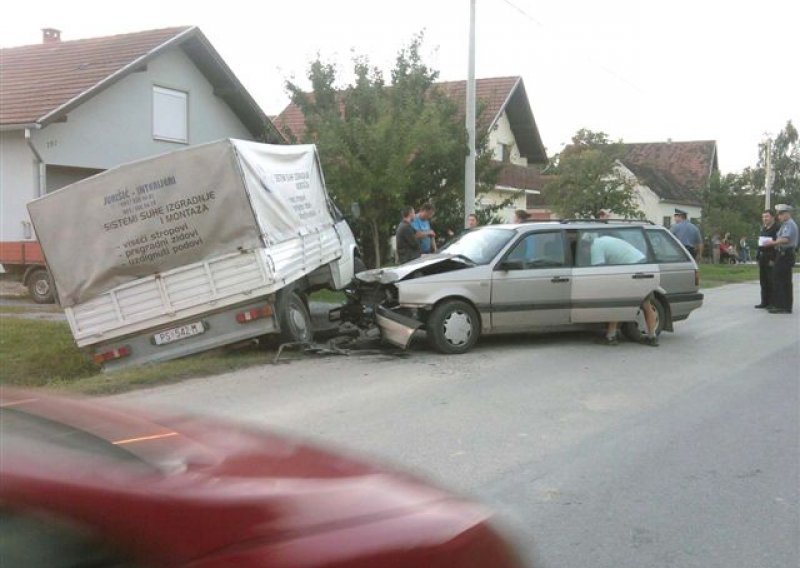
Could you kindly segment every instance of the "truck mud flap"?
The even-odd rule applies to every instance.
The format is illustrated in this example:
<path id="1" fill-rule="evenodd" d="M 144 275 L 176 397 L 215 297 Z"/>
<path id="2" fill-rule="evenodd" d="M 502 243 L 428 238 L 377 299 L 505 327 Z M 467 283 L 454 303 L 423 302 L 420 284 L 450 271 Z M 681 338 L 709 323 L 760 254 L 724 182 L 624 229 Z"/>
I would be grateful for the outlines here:
<path id="1" fill-rule="evenodd" d="M 415 331 L 423 324 L 416 320 L 396 313 L 382 306 L 377 306 L 375 313 L 376 322 L 381 331 L 382 337 L 388 342 L 403 349 L 407 348 Z"/>

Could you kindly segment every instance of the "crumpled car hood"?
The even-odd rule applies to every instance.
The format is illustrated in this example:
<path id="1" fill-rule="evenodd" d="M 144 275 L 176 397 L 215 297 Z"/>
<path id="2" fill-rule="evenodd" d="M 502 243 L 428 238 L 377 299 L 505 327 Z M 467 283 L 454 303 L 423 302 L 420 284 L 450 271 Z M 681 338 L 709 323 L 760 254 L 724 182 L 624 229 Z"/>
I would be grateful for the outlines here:
<path id="1" fill-rule="evenodd" d="M 445 253 L 435 253 L 426 255 L 398 266 L 369 270 L 358 273 L 355 277 L 361 282 L 372 283 L 388 284 L 400 281 L 406 278 L 410 275 L 421 270 L 445 263 L 452 263 L 452 270 L 464 268 L 471 266 L 467 261 L 460 257 Z"/>

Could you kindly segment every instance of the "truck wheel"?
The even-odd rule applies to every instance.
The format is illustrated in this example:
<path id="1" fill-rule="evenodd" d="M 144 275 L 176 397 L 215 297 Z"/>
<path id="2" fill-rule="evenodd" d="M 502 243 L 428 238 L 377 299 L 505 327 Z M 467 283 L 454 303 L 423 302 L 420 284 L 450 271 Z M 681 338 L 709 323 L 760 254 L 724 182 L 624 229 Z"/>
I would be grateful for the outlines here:
<path id="1" fill-rule="evenodd" d="M 634 342 L 641 342 L 647 335 L 647 328 L 643 311 L 640 307 L 636 315 L 636 320 L 632 322 L 623 323 L 622 330 L 625 336 L 630 340 Z M 666 311 L 661 302 L 657 299 L 651 300 L 651 302 L 655 309 L 657 317 L 656 326 L 656 336 L 660 335 L 663 329 L 666 318 Z"/>
<path id="2" fill-rule="evenodd" d="M 310 343 L 313 338 L 313 323 L 308 309 L 301 295 L 296 291 L 287 291 L 287 293 L 281 295 L 277 303 L 278 311 L 278 320 L 281 331 L 281 339 L 284 343 L 293 342 L 299 342 Z"/>
<path id="3" fill-rule="evenodd" d="M 450 300 L 444 302 L 435 308 L 428 319 L 426 329 L 429 343 L 433 348 L 442 353 L 449 354 L 460 354 L 465 353 L 471 349 L 477 340 L 480 332 L 479 318 L 477 313 L 471 305 L 459 300 Z"/>
<path id="4" fill-rule="evenodd" d="M 35 302 L 40 304 L 53 303 L 54 299 L 53 287 L 51 281 L 49 273 L 46 269 L 36 269 L 29 276 L 27 285 L 30 295 Z"/>

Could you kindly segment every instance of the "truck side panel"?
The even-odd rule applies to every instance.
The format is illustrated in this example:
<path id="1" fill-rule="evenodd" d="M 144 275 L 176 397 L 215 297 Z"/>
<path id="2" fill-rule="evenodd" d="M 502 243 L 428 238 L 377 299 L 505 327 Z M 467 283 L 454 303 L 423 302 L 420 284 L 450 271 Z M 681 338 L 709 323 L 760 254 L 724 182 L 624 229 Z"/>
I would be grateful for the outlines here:
<path id="1" fill-rule="evenodd" d="M 230 254 L 177 268 L 158 275 L 142 278 L 119 286 L 88 301 L 65 310 L 74 336 L 79 347 L 85 347 L 120 337 L 163 327 L 208 312 L 271 294 L 322 266 L 335 262 L 342 254 L 342 246 L 334 227 L 326 230 L 296 238 L 265 249 Z"/>

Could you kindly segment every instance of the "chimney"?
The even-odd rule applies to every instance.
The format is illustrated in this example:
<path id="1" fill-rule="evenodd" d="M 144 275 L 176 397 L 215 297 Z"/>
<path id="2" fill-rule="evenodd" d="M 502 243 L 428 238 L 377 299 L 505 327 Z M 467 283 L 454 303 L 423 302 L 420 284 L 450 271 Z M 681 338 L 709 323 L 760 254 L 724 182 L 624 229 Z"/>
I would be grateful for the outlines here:
<path id="1" fill-rule="evenodd" d="M 47 44 L 54 43 L 58 43 L 62 40 L 60 39 L 61 31 L 54 28 L 42 28 L 42 43 Z"/>

